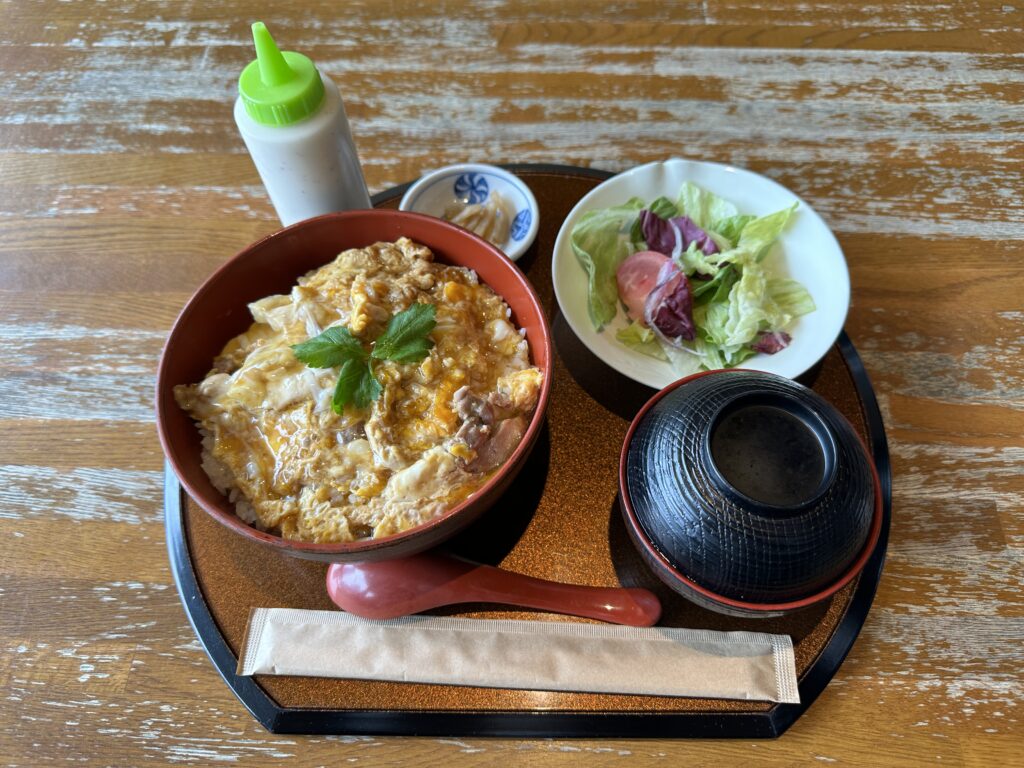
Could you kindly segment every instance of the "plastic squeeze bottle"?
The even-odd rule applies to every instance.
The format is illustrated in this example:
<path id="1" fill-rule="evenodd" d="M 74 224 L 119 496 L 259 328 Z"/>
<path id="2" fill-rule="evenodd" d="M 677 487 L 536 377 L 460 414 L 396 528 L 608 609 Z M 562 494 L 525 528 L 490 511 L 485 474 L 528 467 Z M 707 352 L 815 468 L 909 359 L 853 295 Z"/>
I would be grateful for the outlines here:
<path id="1" fill-rule="evenodd" d="M 233 109 L 236 123 L 282 224 L 286 226 L 300 220 L 335 211 L 370 208 L 371 204 L 339 91 L 331 80 L 322 76 L 309 58 L 296 52 L 279 50 L 264 23 L 258 22 L 252 25 L 257 58 L 246 66 L 239 79 L 239 96 Z"/>

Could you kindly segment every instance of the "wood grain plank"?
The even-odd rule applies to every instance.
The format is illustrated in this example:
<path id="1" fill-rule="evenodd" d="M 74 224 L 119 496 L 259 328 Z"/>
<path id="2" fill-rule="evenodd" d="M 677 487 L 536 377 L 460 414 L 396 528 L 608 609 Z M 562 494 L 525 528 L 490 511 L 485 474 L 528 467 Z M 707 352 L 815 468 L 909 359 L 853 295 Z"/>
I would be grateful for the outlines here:
<path id="1" fill-rule="evenodd" d="M 152 339 L 168 331 L 190 296 L 190 292 L 158 291 L 125 291 L 109 290 L 101 293 L 72 291 L 50 291 L 42 298 L 33 292 L 0 289 L 0 323 L 13 325 L 4 339 L 5 344 L 25 341 L 30 338 L 56 338 L 69 334 L 75 337 L 86 337 L 95 329 L 101 329 L 101 335 L 108 336 L 127 330 L 126 338 Z M 106 257 L 115 262 L 119 257 L 117 253 Z M 103 254 L 96 254 L 94 258 L 103 258 Z"/>
<path id="2" fill-rule="evenodd" d="M 0 219 L 0 285 L 9 290 L 34 291 L 41 294 L 51 291 L 98 291 L 108 284 L 109 276 L 97 267 L 97 259 L 108 258 L 119 262 L 118 286 L 121 291 L 147 291 L 156 286 L 169 291 L 191 292 L 214 270 L 243 247 L 278 228 L 269 222 L 252 222 L 225 228 L 213 220 L 190 221 L 187 225 L 170 218 L 141 221 L 128 216 L 105 216 L 99 226 L 71 218 L 65 220 L 33 219 L 16 222 Z M 89 251 L 82 251 L 82 241 L 89 241 Z"/>
<path id="3" fill-rule="evenodd" d="M 461 126 L 463 157 L 530 160 L 561 142 L 565 152 L 579 151 L 566 142 L 565 127 L 590 112 L 617 133 L 593 138 L 606 148 L 627 146 L 647 157 L 672 153 L 671 142 L 652 144 L 666 133 L 660 124 L 686 125 L 684 144 L 707 156 L 722 157 L 721 128 L 737 122 L 715 111 L 714 104 L 738 99 L 753 111 L 735 126 L 747 140 L 763 139 L 764 151 L 806 133 L 804 123 L 814 121 L 818 134 L 830 138 L 816 151 L 834 159 L 870 140 L 902 141 L 904 147 L 932 145 L 953 133 L 957 142 L 981 142 L 991 127 L 1019 134 L 1021 127 L 1010 106 L 1021 85 L 1014 57 L 890 51 L 881 60 L 856 51 L 791 51 L 649 45 L 643 30 L 628 30 L 600 49 L 598 62 L 580 60 L 577 50 L 587 33 L 568 23 L 564 39 L 512 46 L 485 69 L 465 52 L 490 43 L 479 27 L 462 29 L 464 46 L 428 48 L 405 67 L 400 56 L 362 58 L 359 51 L 346 50 L 340 59 L 337 45 L 308 49 L 327 71 L 342 81 L 359 144 L 368 158 L 394 155 L 394 148 L 428 144 L 449 136 L 451 114 L 459 112 L 459 102 L 472 97 L 476 114 L 483 108 L 490 118 L 478 123 L 487 136 L 475 135 L 470 126 Z M 217 72 L 196 85 L 191 78 L 166 78 L 155 93 L 143 83 L 121 85 L 140 98 L 120 101 L 112 111 L 105 88 L 77 88 L 75 82 L 57 81 L 53 87 L 80 93 L 70 105 L 45 96 L 39 101 L 21 102 L 20 90 L 10 94 L 15 113 L 0 128 L 9 147 L 31 148 L 36 142 L 78 151 L 122 150 L 156 143 L 163 151 L 190 153 L 218 142 L 226 149 L 241 152 L 228 112 L 233 87 L 227 61 L 208 67 L 209 46 L 182 55 L 179 72 Z M 88 56 L 92 69 L 145 74 L 145 66 L 133 66 L 130 56 L 146 57 L 145 49 L 83 45 L 71 49 L 75 56 Z M 509 74 L 526 70 L 541 81 L 541 89 L 508 95 Z M 671 92 L 653 105 L 635 99 L 637 70 L 655 92 Z M 191 97 L 198 107 L 186 125 L 176 118 L 176 102 Z M 574 97 L 548 92 L 556 84 L 577 90 Z M 508 147 L 509 155 L 493 157 L 495 140 Z M 367 79 L 351 72 L 357 67 L 378 74 Z M 58 78 L 82 70 L 78 66 L 56 71 Z M 754 127 L 772 126 L 771 135 L 755 134 Z M 821 106 L 815 111 L 800 105 L 816 100 Z M 569 155 L 569 159 L 587 163 L 593 157 Z M 902 74 L 893 83 L 887 74 L 895 69 Z M 511 130 L 518 125 L 530 126 L 530 133 Z M 420 74 L 424 67 L 447 76 Z M 366 50 L 373 57 L 380 48 L 369 44 Z M 415 129 L 406 117 L 417 114 Z M 798 120 L 802 129 L 785 128 Z M 367 162 L 373 179 L 373 159 Z"/>
<path id="4" fill-rule="evenodd" d="M 23 638 L 55 648 L 72 647 L 95 643 L 132 643 L 142 646 L 158 645 L 161 652 L 172 653 L 176 650 L 193 650 L 201 652 L 191 656 L 198 667 L 204 665 L 201 648 L 187 623 L 181 623 L 182 613 L 176 590 L 168 577 L 156 582 L 141 582 L 126 575 L 111 582 L 66 578 L 54 582 L 13 574 L 0 577 L 0 585 L 4 589 L 5 608 L 0 621 L 5 637 Z M 125 571 L 131 570 L 124 562 Z"/>
<path id="5" fill-rule="evenodd" d="M 247 26 L 256 10 L 239 0 L 217 3 L 0 1 L 0 363 L 0 723 L 0 754 L 7 765 L 356 764 L 488 765 L 505 760 L 547 766 L 668 764 L 1009 765 L 1024 751 L 1021 725 L 1024 549 L 1024 410 L 1021 162 L 1024 158 L 1023 9 L 1003 0 L 877 2 L 709 0 L 669 4 L 638 0 L 446 0 L 352 0 L 343 11 L 327 0 L 263 9 L 280 43 L 306 52 L 340 85 L 372 192 L 409 180 L 433 166 L 462 161 L 569 163 L 618 170 L 676 154 L 737 164 L 777 179 L 811 204 L 838 235 L 850 267 L 853 296 L 847 327 L 872 377 L 886 423 L 894 474 L 894 512 L 888 560 L 873 611 L 839 675 L 805 716 L 778 742 L 727 742 L 289 737 L 264 733 L 225 687 L 194 639 L 170 580 L 161 517 L 163 463 L 152 420 L 153 375 L 163 338 L 195 286 L 235 251 L 277 226 L 230 115 L 238 70 L 252 58 Z"/>
<path id="6" fill-rule="evenodd" d="M 62 470 L 49 466 L 1 465 L 0 470 L 0 519 L 17 520 L 29 518 L 60 519 L 72 524 L 86 524 L 97 521 L 108 521 L 137 525 L 162 522 L 162 471 L 81 467 L 72 470 Z"/>
<path id="7" fill-rule="evenodd" d="M 67 693 L 73 696 L 85 694 L 97 695 L 123 692 L 130 671 L 136 643 L 113 642 L 87 643 L 65 648 L 55 648 L 48 643 L 36 643 L 26 640 L 18 642 L 16 646 L 7 648 L 0 662 L 0 685 L 6 688 L 27 684 L 30 677 L 34 685 L 45 686 L 49 693 Z"/>
<path id="8" fill-rule="evenodd" d="M 730 23 L 708 18 L 702 22 L 681 20 L 622 23 L 604 20 L 520 21 L 501 24 L 497 33 L 499 46 L 560 44 L 571 41 L 585 48 L 593 46 L 680 46 L 762 48 L 890 51 L 905 48 L 911 40 L 917 48 L 941 52 L 1013 53 L 1020 49 L 1010 32 L 961 26 L 953 18 L 951 26 L 909 28 L 896 23 L 890 26 L 880 19 L 867 19 L 862 23 L 845 23 L 841 29 L 824 17 L 803 21 L 789 16 L 771 21 L 764 15 L 749 14 L 747 23 Z"/>
<path id="9" fill-rule="evenodd" d="M 164 462 L 153 424 L 113 423 L 106 420 L 34 419 L 26 418 L 0 420 L 0 432 L 6 437 L 0 444 L 0 465 L 44 466 L 59 470 L 70 470 L 86 466 L 128 470 L 161 471 Z M 54 452 L 54 445 L 60 445 L 60 452 Z"/>
<path id="10" fill-rule="evenodd" d="M 764 37 L 796 47 L 851 47 L 897 49 L 912 46 L 940 50 L 1019 50 L 1010 30 L 1020 26 L 1021 14 L 1014 6 L 1000 2 L 958 3 L 952 8 L 921 3 L 851 5 L 847 2 L 820 2 L 796 4 L 722 2 L 690 2 L 686 3 L 640 5 L 643 20 L 634 24 L 660 27 L 679 25 L 692 34 L 675 38 L 678 44 L 743 44 L 754 48 Z M 592 25 L 608 25 L 606 20 L 637 11 L 638 4 L 626 3 L 596 8 L 588 2 L 547 2 L 524 3 L 446 3 L 437 8 L 414 2 L 389 3 L 386 15 L 379 12 L 379 3 L 349 3 L 345 20 L 334 20 L 333 6 L 324 2 L 305 2 L 309 15 L 299 19 L 281 13 L 263 15 L 268 24 L 315 44 L 351 39 L 353 28 L 368 38 L 379 27 L 394 35 L 392 18 L 408 23 L 424 20 L 453 27 L 457 19 L 469 16 L 488 26 L 508 19 L 545 25 L 560 22 L 585 33 Z M 110 24 L 99 24 L 94 17 L 77 9 L 62 9 L 59 20 L 36 33 L 36 39 L 44 45 L 85 47 L 161 47 L 245 45 L 247 12 L 244 4 L 226 3 L 183 17 L 179 6 L 170 2 L 151 3 L 157 16 L 148 20 L 135 19 L 123 3 L 113 4 Z M 16 29 L 32 20 L 16 4 L 11 6 Z M 15 42 L 19 38 L 10 32 L 3 42 Z"/>
<path id="11" fill-rule="evenodd" d="M 169 584 L 171 580 L 170 568 L 164 553 L 165 532 L 158 517 L 159 509 L 151 507 L 150 522 L 139 524 L 92 519 L 86 523 L 77 523 L 62 515 L 7 517 L 0 519 L 0 538 L 4 543 L 4 556 L 0 562 L 0 575 L 35 579 L 33 590 L 44 591 L 70 579 L 95 585 L 129 581 L 133 582 Z M 162 620 L 177 621 L 172 611 Z M 60 613 L 66 616 L 67 602 Z"/>
<path id="12" fill-rule="evenodd" d="M 200 154 L 172 154 L 150 153 L 133 156 L 127 164 L 119 154 L 20 153 L 11 151 L 0 151 L 0 187 L 5 203 L 17 204 L 16 191 L 34 185 L 44 188 L 63 186 L 74 188 L 83 186 L 112 189 L 132 189 L 144 193 L 159 189 L 176 190 L 191 187 L 212 187 L 214 182 L 231 189 L 259 183 L 258 176 L 250 158 L 243 152 L 232 154 L 207 152 Z"/>
<path id="13" fill-rule="evenodd" d="M 871 151 L 887 157 L 885 165 L 845 160 L 829 163 L 792 161 L 782 165 L 758 160 L 748 164 L 750 168 L 780 182 L 809 202 L 837 232 L 878 233 L 897 235 L 972 237 L 980 239 L 1017 240 L 1024 238 L 1024 204 L 1016 193 L 1020 178 L 1011 166 L 987 167 L 985 157 L 966 158 L 964 152 L 955 153 L 956 165 L 939 169 L 921 168 L 917 159 L 901 158 L 896 146 L 873 145 Z M 134 186 L 115 187 L 105 184 L 19 185 L 19 192 L 6 215 L 37 218 L 95 217 L 130 214 L 148 218 L 173 217 L 261 222 L 267 228 L 275 227 L 275 216 L 262 186 L 244 183 L 232 186 L 186 185 L 171 187 L 162 185 L 141 190 Z M 860 202 L 854 207 L 847 203 L 852 199 Z M 409 170 L 411 179 L 420 170 Z"/>
<path id="14" fill-rule="evenodd" d="M 955 400 L 968 403 L 999 405 L 1019 409 L 1024 398 L 1024 380 L 1016 367 L 1006 365 L 1020 350 L 1021 314 L 1016 312 L 971 316 L 971 305 L 933 305 L 931 313 L 926 307 L 882 310 L 876 306 L 862 317 L 852 318 L 858 338 L 862 340 L 862 353 L 874 380 L 884 387 L 882 391 L 899 391 L 905 395 L 930 399 L 940 402 Z M 968 322 L 959 321 L 956 328 L 963 333 L 950 334 L 944 330 L 952 313 L 968 313 Z M 890 337 L 896 341 L 887 343 L 883 340 Z M 969 421 L 962 428 L 971 428 Z"/>

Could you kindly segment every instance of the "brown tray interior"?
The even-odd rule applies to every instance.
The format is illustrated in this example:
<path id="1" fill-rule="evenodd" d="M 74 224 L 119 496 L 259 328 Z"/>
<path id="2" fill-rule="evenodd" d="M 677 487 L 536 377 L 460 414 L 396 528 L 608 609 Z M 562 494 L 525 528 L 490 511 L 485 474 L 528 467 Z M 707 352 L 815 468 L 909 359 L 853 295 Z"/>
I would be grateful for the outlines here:
<path id="1" fill-rule="evenodd" d="M 478 522 L 446 547 L 454 553 L 534 576 L 589 585 L 645 586 L 657 592 L 665 608 L 660 625 L 787 634 L 793 638 L 798 675 L 802 677 L 830 640 L 849 605 L 856 580 L 825 603 L 790 616 L 772 619 L 735 619 L 701 609 L 667 589 L 647 571 L 628 538 L 616 501 L 618 455 L 631 417 L 654 392 L 617 374 L 599 361 L 575 338 L 558 311 L 550 280 L 550 256 L 560 224 L 577 200 L 599 182 L 596 178 L 560 171 L 525 171 L 520 174 L 532 188 L 541 209 L 540 230 L 535 244 L 519 261 L 549 312 L 557 354 L 546 428 L 528 462 L 506 496 Z M 347 710 L 423 711 L 764 712 L 773 705 L 757 702 L 604 694 L 568 693 L 298 677 L 258 676 L 257 681 L 281 707 Z M 213 617 L 237 658 L 251 608 L 255 606 L 334 610 L 324 588 L 326 566 L 279 555 L 247 541 L 212 520 L 188 498 L 184 511 L 186 539 L 197 579 Z M 835 346 L 817 369 L 801 379 L 835 405 L 866 439 L 866 421 L 850 370 Z M 550 614 L 475 605 L 434 612 L 440 615 L 556 621 L 581 621 Z M 397 196 L 380 206 L 397 208 Z"/>

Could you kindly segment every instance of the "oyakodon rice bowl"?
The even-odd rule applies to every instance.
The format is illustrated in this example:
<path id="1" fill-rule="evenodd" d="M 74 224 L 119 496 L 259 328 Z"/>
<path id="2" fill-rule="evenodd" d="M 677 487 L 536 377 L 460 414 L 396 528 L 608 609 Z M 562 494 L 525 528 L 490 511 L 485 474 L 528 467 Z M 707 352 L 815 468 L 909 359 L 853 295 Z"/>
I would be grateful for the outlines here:
<path id="1" fill-rule="evenodd" d="M 229 497 L 243 521 L 288 539 L 325 543 L 389 536 L 436 518 L 478 489 L 520 444 L 537 403 L 543 380 L 542 370 L 530 364 L 528 340 L 510 321 L 510 308 L 468 268 L 435 263 L 431 250 L 406 238 L 345 251 L 332 262 L 299 279 L 289 295 L 273 295 L 249 304 L 255 324 L 227 343 L 202 382 L 174 387 L 175 400 L 197 420 L 203 435 L 203 467 L 215 487 Z M 411 308 L 432 315 L 436 325 L 421 335 L 418 355 L 379 353 L 397 321 L 408 316 Z M 334 357 L 301 360 L 301 351 L 311 338 L 334 342 Z M 346 403 L 338 368 L 342 379 L 358 377 Z"/>

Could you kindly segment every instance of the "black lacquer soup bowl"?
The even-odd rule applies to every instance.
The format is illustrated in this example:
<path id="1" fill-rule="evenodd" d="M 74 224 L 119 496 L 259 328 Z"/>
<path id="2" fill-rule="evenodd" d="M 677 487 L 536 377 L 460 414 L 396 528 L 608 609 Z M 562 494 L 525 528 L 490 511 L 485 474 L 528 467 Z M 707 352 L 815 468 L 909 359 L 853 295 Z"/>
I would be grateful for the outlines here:
<path id="1" fill-rule="evenodd" d="M 699 373 L 661 390 L 639 411 L 627 435 L 620 461 L 620 504 L 629 533 L 648 566 L 672 589 L 706 608 L 737 616 L 775 616 L 798 610 L 828 598 L 858 575 L 877 542 L 883 517 L 878 477 L 859 434 L 833 406 L 811 390 L 787 378 L 760 372 L 737 369 Z"/>

